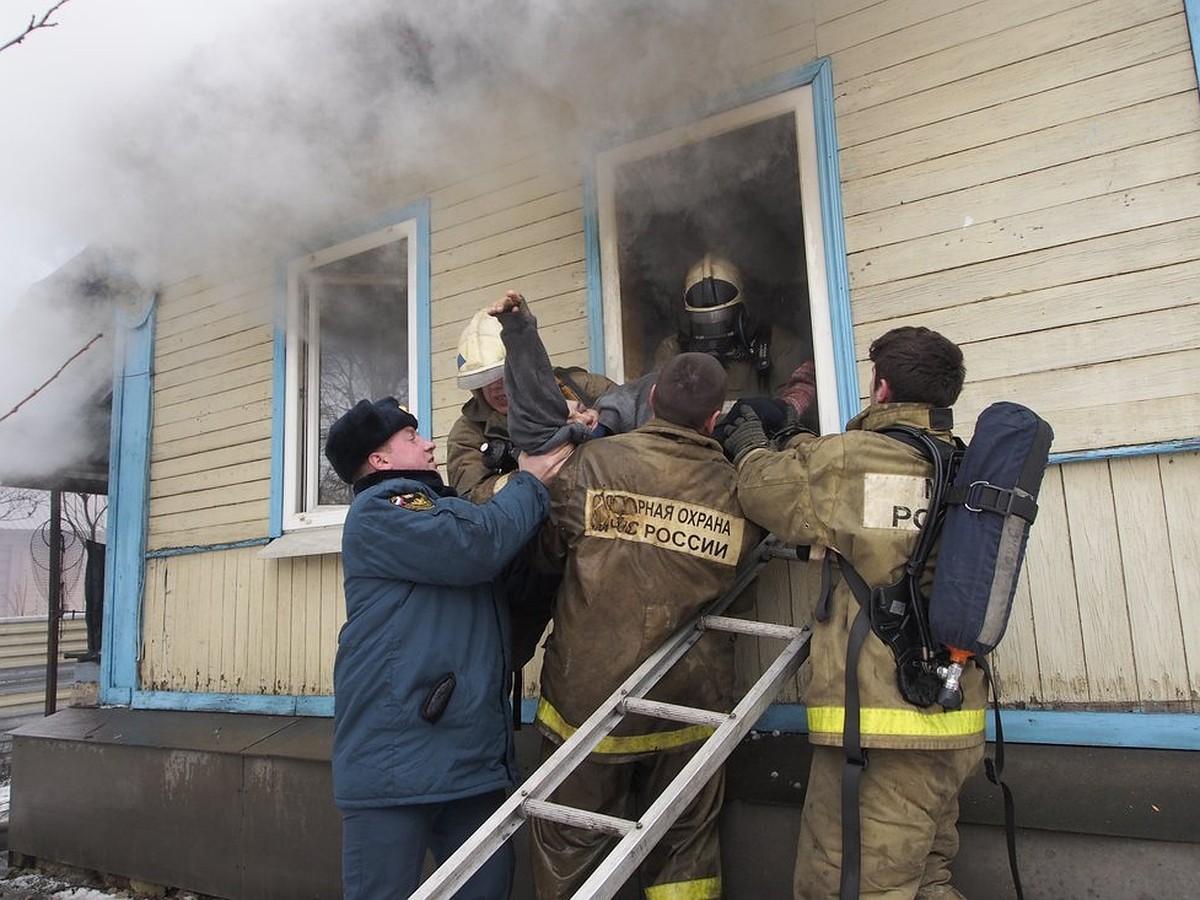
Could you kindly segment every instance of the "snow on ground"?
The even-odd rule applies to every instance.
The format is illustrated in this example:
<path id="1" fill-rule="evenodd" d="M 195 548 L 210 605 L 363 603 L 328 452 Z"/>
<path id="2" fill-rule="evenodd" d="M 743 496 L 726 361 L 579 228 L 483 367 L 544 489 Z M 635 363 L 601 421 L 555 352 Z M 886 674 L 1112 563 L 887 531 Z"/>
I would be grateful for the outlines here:
<path id="1" fill-rule="evenodd" d="M 24 870 L 7 870 L 0 864 L 0 900 L 113 900 L 117 898 L 146 898 L 152 896 L 133 891 L 127 888 L 95 886 L 84 874 L 68 876 L 55 876 Z M 197 900 L 196 894 L 168 891 L 166 896 L 175 900 Z M 5 854 L 0 854 L 1 861 Z"/>
<path id="2" fill-rule="evenodd" d="M 135 896 L 128 892 L 106 891 L 88 887 L 74 886 L 67 882 L 36 874 L 24 874 L 13 878 L 0 879 L 0 898 L 20 898 L 20 900 L 111 900 L 115 897 L 129 898 Z"/>

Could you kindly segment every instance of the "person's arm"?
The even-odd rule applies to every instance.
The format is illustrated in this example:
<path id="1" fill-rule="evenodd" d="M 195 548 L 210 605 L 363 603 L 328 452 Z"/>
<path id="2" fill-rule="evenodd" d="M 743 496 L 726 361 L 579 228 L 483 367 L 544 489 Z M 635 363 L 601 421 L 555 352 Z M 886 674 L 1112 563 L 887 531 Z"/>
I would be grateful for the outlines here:
<path id="1" fill-rule="evenodd" d="M 547 517 L 532 546 L 532 561 L 536 568 L 544 572 L 563 573 L 569 549 L 582 533 L 584 512 L 583 506 L 586 490 L 580 487 L 580 454 L 577 453 L 565 464 L 556 480 L 550 485 L 551 503 Z"/>
<path id="2" fill-rule="evenodd" d="M 650 391 L 657 379 L 657 371 L 643 376 L 635 381 L 613 387 L 596 401 L 596 408 L 599 415 L 600 423 L 608 433 L 616 434 L 629 432 L 645 424 L 652 416 L 649 400 Z"/>
<path id="3" fill-rule="evenodd" d="M 548 355 L 537 331 L 537 324 L 524 297 L 510 290 L 489 312 L 501 321 L 501 336 L 506 352 L 504 369 L 505 389 L 509 399 L 508 422 L 509 435 L 518 449 L 537 454 L 567 442 L 583 440 L 590 436 L 584 426 L 568 423 L 568 407 L 554 374 Z"/>
<path id="4" fill-rule="evenodd" d="M 817 387 L 815 381 L 815 368 L 813 360 L 807 360 L 795 368 L 777 394 L 778 398 L 789 404 L 799 418 L 804 421 L 806 415 L 814 406 L 816 399 Z"/>
<path id="5" fill-rule="evenodd" d="M 479 505 L 458 497 L 440 498 L 428 503 L 425 494 L 414 492 L 400 495 L 401 503 L 392 502 L 394 492 L 384 491 L 359 500 L 352 509 L 353 521 L 347 523 L 345 541 L 355 543 L 357 552 L 344 554 L 344 560 L 354 558 L 359 571 L 347 571 L 347 576 L 373 577 L 441 585 L 467 585 L 493 580 L 538 530 L 549 508 L 549 492 L 538 478 L 526 472 L 516 472 L 492 499 Z"/>
<path id="6" fill-rule="evenodd" d="M 813 353 L 810 341 L 789 328 L 776 323 L 770 330 L 771 369 L 769 375 L 769 387 L 771 396 L 784 401 L 791 406 L 796 416 L 810 425 L 815 425 L 816 386 Z"/>
<path id="7" fill-rule="evenodd" d="M 758 449 L 750 450 L 738 461 L 737 490 L 738 500 L 746 516 L 789 544 L 832 546 L 833 535 L 815 498 L 814 485 L 837 475 L 843 468 L 839 463 L 842 445 L 801 433 L 782 450 Z M 824 490 L 819 492 L 822 496 L 832 494 Z"/>

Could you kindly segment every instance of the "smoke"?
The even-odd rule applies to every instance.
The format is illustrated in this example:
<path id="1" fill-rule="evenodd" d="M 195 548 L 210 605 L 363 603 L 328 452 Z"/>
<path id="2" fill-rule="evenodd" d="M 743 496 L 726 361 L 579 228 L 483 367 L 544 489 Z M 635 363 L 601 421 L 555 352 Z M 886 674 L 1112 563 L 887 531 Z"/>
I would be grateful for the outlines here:
<path id="1" fill-rule="evenodd" d="M 160 260 L 219 258 L 228 248 L 282 249 L 378 209 L 380 182 L 416 185 L 449 147 L 507 147 L 524 139 L 550 155 L 547 162 L 576 172 L 592 142 L 626 129 L 665 97 L 678 109 L 726 87 L 751 35 L 741 34 L 727 4 L 697 0 L 599 0 L 566 4 L 551 0 L 451 0 L 437 3 L 354 0 L 344 3 L 287 3 L 193 58 L 173 79 L 131 105 L 99 132 L 92 183 L 106 189 L 88 192 L 84 218 L 100 224 L 111 240 Z"/>
<path id="2" fill-rule="evenodd" d="M 280 255 L 420 195 L 448 150 L 494 146 L 512 159 L 513 146 L 526 142 L 551 166 L 576 175 L 594 147 L 668 110 L 676 112 L 731 87 L 756 38 L 748 10 L 766 5 L 767 0 L 587 0 L 565 3 L 554 0 L 276 0 L 253 5 L 168 74 L 122 85 L 121 91 L 74 115 L 66 140 L 46 148 L 37 204 L 38 227 L 106 251 L 120 248 L 133 275 L 146 286 L 200 271 L 213 275 L 221 260 L 252 254 Z M 65 330 L 56 323 L 49 357 L 60 360 L 90 335 L 91 324 Z M 11 353 L 3 356 L 6 398 L 31 381 Z M 3 468 L 3 429 L 0 424 L 0 472 Z"/>

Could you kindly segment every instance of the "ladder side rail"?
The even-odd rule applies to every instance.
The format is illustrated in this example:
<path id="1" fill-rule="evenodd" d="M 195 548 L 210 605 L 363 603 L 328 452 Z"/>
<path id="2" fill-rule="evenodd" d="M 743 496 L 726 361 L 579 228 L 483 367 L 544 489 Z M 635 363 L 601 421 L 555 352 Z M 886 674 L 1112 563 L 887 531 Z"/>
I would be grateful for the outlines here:
<path id="1" fill-rule="evenodd" d="M 727 722 L 714 732 L 639 819 L 637 827 L 616 843 L 598 867 L 573 896 L 573 900 L 609 900 L 633 874 L 652 848 L 662 838 L 678 816 L 724 763 L 735 747 L 757 722 L 778 693 L 785 681 L 793 676 L 809 655 L 811 628 L 796 629 L 796 635 L 735 707 Z"/>
<path id="2" fill-rule="evenodd" d="M 643 698 L 663 674 L 704 634 L 703 617 L 722 613 L 771 560 L 778 557 L 796 558 L 774 534 L 768 534 L 755 547 L 739 570 L 733 585 L 725 594 L 710 603 L 701 614 L 683 626 L 637 668 L 603 705 L 599 708 L 533 772 L 518 787 L 486 821 L 418 887 L 409 900 L 439 900 L 450 897 L 469 880 L 470 876 L 524 824 L 526 815 L 522 808 L 527 799 L 545 800 L 615 727 L 623 719 L 617 705 L 629 697 Z"/>
<path id="3" fill-rule="evenodd" d="M 623 718 L 614 702 L 599 708 L 571 737 L 566 740 L 532 773 L 517 788 L 491 816 L 411 894 L 409 900 L 445 900 L 452 897 L 486 861 L 524 824 L 528 817 L 524 808 L 528 800 L 545 801 L 566 777 L 593 751 L 595 747 Z M 643 665 L 626 683 L 635 682 Z"/>
<path id="4" fill-rule="evenodd" d="M 438 900 L 450 897 L 469 880 L 472 874 L 518 830 L 527 818 L 523 806 L 527 800 L 546 801 L 553 792 L 616 726 L 624 717 L 618 706 L 628 698 L 642 698 L 657 682 L 660 669 L 670 667 L 704 634 L 697 617 L 682 627 L 636 669 L 606 703 L 600 707 L 532 773 L 518 787 L 516 791 L 452 854 L 410 895 L 410 900 Z"/>
<path id="5" fill-rule="evenodd" d="M 722 596 L 714 600 L 702 611 L 701 616 L 719 616 L 737 599 L 748 585 L 756 579 L 763 568 L 776 558 L 797 559 L 801 558 L 797 548 L 786 545 L 772 533 L 768 533 L 754 547 L 738 570 L 733 584 Z"/>
<path id="6" fill-rule="evenodd" d="M 410 896 L 410 900 L 438 900 L 450 897 L 469 880 L 472 874 L 518 830 L 527 818 L 523 806 L 528 799 L 545 801 L 566 778 L 625 717 L 617 706 L 628 697 L 640 698 L 657 683 L 656 673 L 660 667 L 673 665 L 702 635 L 703 631 L 695 620 L 681 628 L 635 670 L 616 692 L 600 707 L 532 773 L 519 785 L 517 790 Z"/>

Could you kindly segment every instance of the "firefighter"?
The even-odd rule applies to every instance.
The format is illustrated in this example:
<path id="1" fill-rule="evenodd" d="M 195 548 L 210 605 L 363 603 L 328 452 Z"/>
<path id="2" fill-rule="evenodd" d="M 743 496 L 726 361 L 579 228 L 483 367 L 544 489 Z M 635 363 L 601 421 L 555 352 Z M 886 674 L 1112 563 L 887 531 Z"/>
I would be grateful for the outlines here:
<path id="1" fill-rule="evenodd" d="M 839 577 L 828 552 L 834 587 L 817 605 L 811 651 L 812 678 L 806 697 L 813 757 L 803 812 L 794 880 L 796 898 L 882 897 L 958 898 L 949 871 L 958 848 L 958 794 L 969 775 L 981 765 L 985 739 L 985 689 L 981 671 L 973 667 L 964 674 L 962 709 L 921 708 L 906 701 L 898 686 L 896 665 L 888 647 L 868 629 L 854 628 L 860 609 L 846 577 Z M 878 431 L 896 424 L 910 425 L 949 441 L 952 406 L 966 377 L 961 349 L 941 335 L 923 327 L 901 327 L 885 333 L 869 348 L 873 369 L 869 407 L 849 422 L 844 433 L 820 437 L 802 433 L 774 452 L 752 408 L 732 409 L 722 434 L 724 448 L 737 467 L 738 498 L 747 516 L 786 541 L 835 551 L 851 563 L 868 585 L 887 585 L 901 576 L 919 530 L 900 512 L 922 502 L 932 465 L 921 451 Z M 847 661 L 852 638 L 864 640 L 856 661 L 861 755 L 843 726 L 847 719 Z M 843 835 L 842 782 L 845 775 L 858 776 L 859 833 Z M 861 853 L 861 871 L 855 873 L 853 848 L 856 839 Z M 926 571 L 931 581 L 935 560 Z"/>
<path id="2" fill-rule="evenodd" d="M 580 444 L 552 486 L 552 516 L 539 536 L 539 557 L 564 571 L 542 670 L 542 692 L 536 722 L 544 737 L 544 756 L 572 734 L 667 637 L 733 584 L 737 563 L 758 538 L 758 530 L 744 519 L 733 493 L 735 471 L 711 436 L 724 397 L 725 373 L 719 363 L 704 353 L 679 354 L 663 368 L 649 398 L 655 416 L 640 429 Z M 635 716 L 625 719 L 557 789 L 551 800 L 617 816 L 628 816 L 630 805 L 654 799 L 688 761 L 710 728 Z M 648 896 L 720 897 L 721 881 L 717 820 L 723 795 L 723 774 L 715 775 L 641 866 L 642 883 Z M 613 836 L 536 819 L 532 825 L 534 888 L 541 899 L 572 896 L 615 840 Z M 650 693 L 650 698 L 713 709 L 730 709 L 734 650 L 730 637 L 710 631 Z"/>
<path id="3" fill-rule="evenodd" d="M 797 417 L 815 423 L 816 399 L 815 371 L 810 350 L 788 329 L 757 320 L 748 309 L 740 271 L 730 260 L 713 254 L 705 254 L 690 267 L 684 280 L 682 325 L 677 334 L 666 337 L 656 350 L 655 361 L 657 366 L 681 351 L 708 352 L 725 367 L 727 374 L 727 400 L 768 395 L 788 402 Z"/>
<path id="4" fill-rule="evenodd" d="M 484 309 L 477 311 L 462 331 L 458 343 L 457 386 L 472 393 L 448 435 L 447 470 L 449 483 L 460 495 L 480 504 L 489 499 L 517 470 L 517 450 L 511 443 L 508 427 L 509 400 L 504 383 L 505 348 L 500 336 L 500 323 Z M 558 578 L 533 570 L 525 553 L 517 557 L 503 575 L 512 610 L 513 668 L 518 672 L 532 658 L 549 619 Z M 612 381 L 577 368 L 553 370 L 564 397 L 590 406 L 592 399 L 612 387 Z"/>

